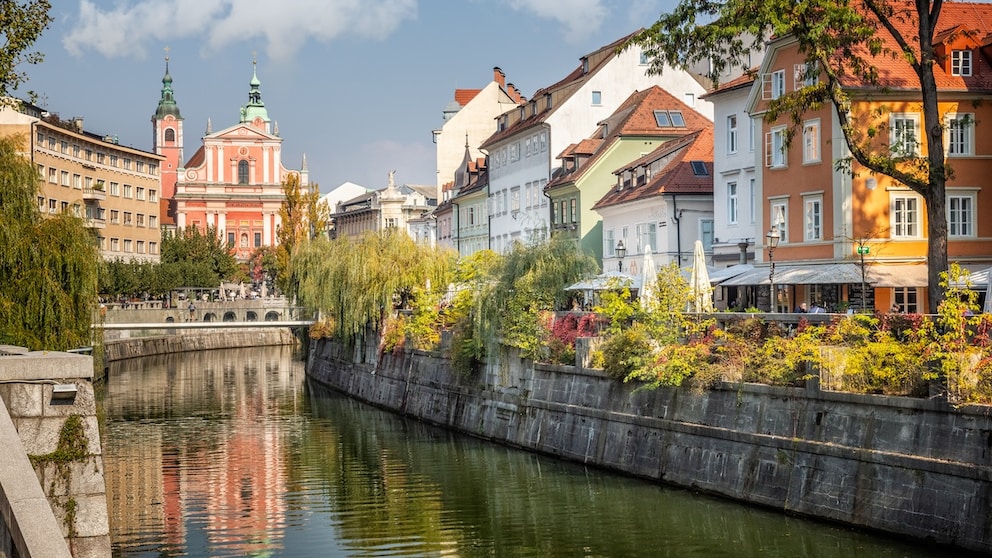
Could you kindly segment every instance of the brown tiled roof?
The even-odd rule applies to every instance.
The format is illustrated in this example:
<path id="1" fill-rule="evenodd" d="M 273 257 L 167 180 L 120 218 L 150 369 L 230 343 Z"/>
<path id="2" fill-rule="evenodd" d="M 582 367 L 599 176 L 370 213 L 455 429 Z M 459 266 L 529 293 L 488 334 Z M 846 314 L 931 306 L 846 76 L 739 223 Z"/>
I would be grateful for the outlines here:
<path id="1" fill-rule="evenodd" d="M 592 207 L 596 209 L 634 202 L 668 194 L 713 194 L 713 138 L 712 127 L 708 126 L 704 129 L 667 142 L 647 156 L 641 158 L 642 164 L 666 157 L 672 157 L 667 165 L 653 176 L 651 180 L 640 186 L 633 186 L 619 190 L 615 187 Z M 706 175 L 697 175 L 694 171 L 692 162 L 702 162 L 706 169 Z"/>
<path id="2" fill-rule="evenodd" d="M 200 166 L 204 163 L 205 157 L 204 152 L 204 148 L 202 144 L 189 160 L 185 163 L 185 168 L 195 168 Z"/>
<path id="3" fill-rule="evenodd" d="M 700 99 L 706 99 L 712 96 L 727 92 L 744 88 L 750 88 L 755 80 L 759 69 L 757 68 L 751 68 L 742 75 L 734 79 L 724 83 L 700 96 Z"/>
<path id="4" fill-rule="evenodd" d="M 977 2 L 948 2 L 943 3 L 939 20 L 934 35 L 936 45 L 948 40 L 955 40 L 963 31 L 976 46 L 981 46 L 984 37 L 992 32 L 992 4 Z M 853 88 L 882 86 L 893 89 L 919 89 L 919 81 L 914 71 L 902 56 L 884 54 L 873 57 L 861 53 L 877 68 L 879 77 L 877 86 L 873 86 L 850 74 L 842 76 L 842 81 L 845 86 Z M 992 67 L 985 56 L 974 56 L 972 76 L 951 76 L 939 62 L 933 66 L 935 80 L 939 90 L 992 90 Z M 918 35 L 915 4 L 908 1 L 901 3 L 893 1 L 896 14 L 887 20 L 910 39 Z M 877 35 L 891 52 L 899 52 L 900 48 L 891 34 L 880 26 Z"/>
<path id="5" fill-rule="evenodd" d="M 631 94 L 611 116 L 600 123 L 600 130 L 606 125 L 608 135 L 604 140 L 598 131 L 596 136 L 571 145 L 558 158 L 565 158 L 575 154 L 592 155 L 579 168 L 556 177 L 546 185 L 546 191 L 561 183 L 576 181 L 606 149 L 620 138 L 636 136 L 657 137 L 662 136 L 677 137 L 711 127 L 711 121 L 659 86 L 653 87 Z M 685 127 L 660 127 L 654 113 L 660 110 L 677 111 L 681 113 L 685 122 Z"/>
<path id="6" fill-rule="evenodd" d="M 464 107 L 466 105 L 480 93 L 482 89 L 455 89 L 454 100 L 460 105 Z"/>
<path id="7" fill-rule="evenodd" d="M 590 62 L 588 71 L 583 73 L 582 63 L 564 78 L 550 86 L 540 89 L 533 95 L 532 99 L 540 99 L 547 93 L 564 92 L 566 97 L 558 100 L 551 109 L 543 108 L 535 114 L 531 114 L 528 109 L 526 117 L 511 124 L 504 130 L 496 132 L 482 143 L 481 148 L 485 148 L 504 139 L 515 135 L 543 122 L 575 92 L 590 76 L 594 75 L 612 59 L 619 48 L 627 42 L 636 32 L 636 31 L 582 57 Z"/>

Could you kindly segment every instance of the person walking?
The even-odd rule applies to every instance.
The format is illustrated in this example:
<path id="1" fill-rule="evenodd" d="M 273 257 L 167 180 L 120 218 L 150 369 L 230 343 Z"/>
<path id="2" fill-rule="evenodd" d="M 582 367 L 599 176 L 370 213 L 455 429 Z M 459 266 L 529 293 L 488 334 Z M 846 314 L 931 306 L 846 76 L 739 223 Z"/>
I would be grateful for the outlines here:
<path id="1" fill-rule="evenodd" d="M 189 315 L 187 321 L 191 321 L 189 322 L 195 321 L 195 316 L 196 308 L 193 302 L 191 300 L 188 306 L 188 311 Z"/>

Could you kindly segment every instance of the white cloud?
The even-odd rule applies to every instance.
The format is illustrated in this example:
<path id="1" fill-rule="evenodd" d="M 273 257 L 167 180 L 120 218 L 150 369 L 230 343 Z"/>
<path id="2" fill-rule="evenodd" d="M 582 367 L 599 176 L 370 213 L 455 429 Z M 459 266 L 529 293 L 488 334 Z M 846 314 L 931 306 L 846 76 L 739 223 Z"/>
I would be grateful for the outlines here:
<path id="1" fill-rule="evenodd" d="M 78 20 L 62 41 L 66 50 L 75 56 L 91 49 L 109 58 L 130 56 L 143 57 L 149 44 L 159 45 L 173 40 L 203 37 L 203 51 L 208 53 L 232 44 L 259 38 L 265 38 L 268 57 L 276 60 L 288 60 L 309 40 L 324 42 L 348 34 L 375 39 L 389 36 L 404 20 L 417 18 L 417 0 L 280 0 L 177 0 L 166 2 L 159 0 L 140 0 L 134 3 L 117 3 L 103 8 L 93 0 L 81 0 Z"/>
<path id="2" fill-rule="evenodd" d="M 609 16 L 609 11 L 603 4 L 603 0 L 508 0 L 508 4 L 515 10 L 530 12 L 537 17 L 557 21 L 565 27 L 565 40 L 571 43 L 577 43 L 586 38 L 597 31 L 601 22 Z"/>

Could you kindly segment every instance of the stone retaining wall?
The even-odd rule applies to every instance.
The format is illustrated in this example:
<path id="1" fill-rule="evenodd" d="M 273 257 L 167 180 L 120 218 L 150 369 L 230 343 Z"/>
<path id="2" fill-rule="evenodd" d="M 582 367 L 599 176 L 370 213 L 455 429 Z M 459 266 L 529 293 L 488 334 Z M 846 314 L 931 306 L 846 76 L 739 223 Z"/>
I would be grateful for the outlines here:
<path id="1" fill-rule="evenodd" d="M 299 342 L 289 328 L 259 328 L 257 329 L 232 329 L 212 331 L 201 331 L 153 337 L 105 340 L 104 351 L 106 362 L 155 355 L 205 350 L 262 346 L 291 345 Z"/>
<path id="2" fill-rule="evenodd" d="M 992 424 L 988 408 L 952 408 L 943 401 L 837 393 L 811 389 L 728 384 L 706 392 L 664 388 L 648 391 L 610 379 L 600 371 L 580 367 L 540 365 L 507 354 L 471 378 L 456 377 L 440 354 L 413 351 L 379 356 L 372 342 L 349 351 L 327 340 L 312 344 L 307 374 L 319 382 L 373 404 L 497 442 L 794 513 L 985 552 L 992 551 Z"/>

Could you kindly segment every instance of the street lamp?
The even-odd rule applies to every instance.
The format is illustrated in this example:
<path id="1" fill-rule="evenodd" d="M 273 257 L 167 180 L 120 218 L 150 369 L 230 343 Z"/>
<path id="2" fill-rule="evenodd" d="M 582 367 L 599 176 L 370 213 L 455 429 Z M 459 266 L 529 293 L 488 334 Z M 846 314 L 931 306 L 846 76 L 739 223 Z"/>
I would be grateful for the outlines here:
<path id="1" fill-rule="evenodd" d="M 777 225 L 772 225 L 769 231 L 766 235 L 768 242 L 768 250 L 770 269 L 769 275 L 770 289 L 770 312 L 776 312 L 776 296 L 774 278 L 775 265 L 774 265 L 773 254 L 779 243 L 781 237 Z"/>
<path id="2" fill-rule="evenodd" d="M 618 258 L 618 271 L 622 273 L 622 261 L 626 253 L 626 248 L 624 245 L 623 240 L 619 240 L 616 247 L 616 254 Z"/>
<path id="3" fill-rule="evenodd" d="M 868 246 L 863 243 L 859 243 L 857 247 L 857 252 L 860 258 L 861 275 L 862 279 L 861 284 L 861 311 L 865 312 L 867 307 L 866 300 L 867 283 L 866 276 L 865 255 L 869 253 L 870 250 Z"/>

